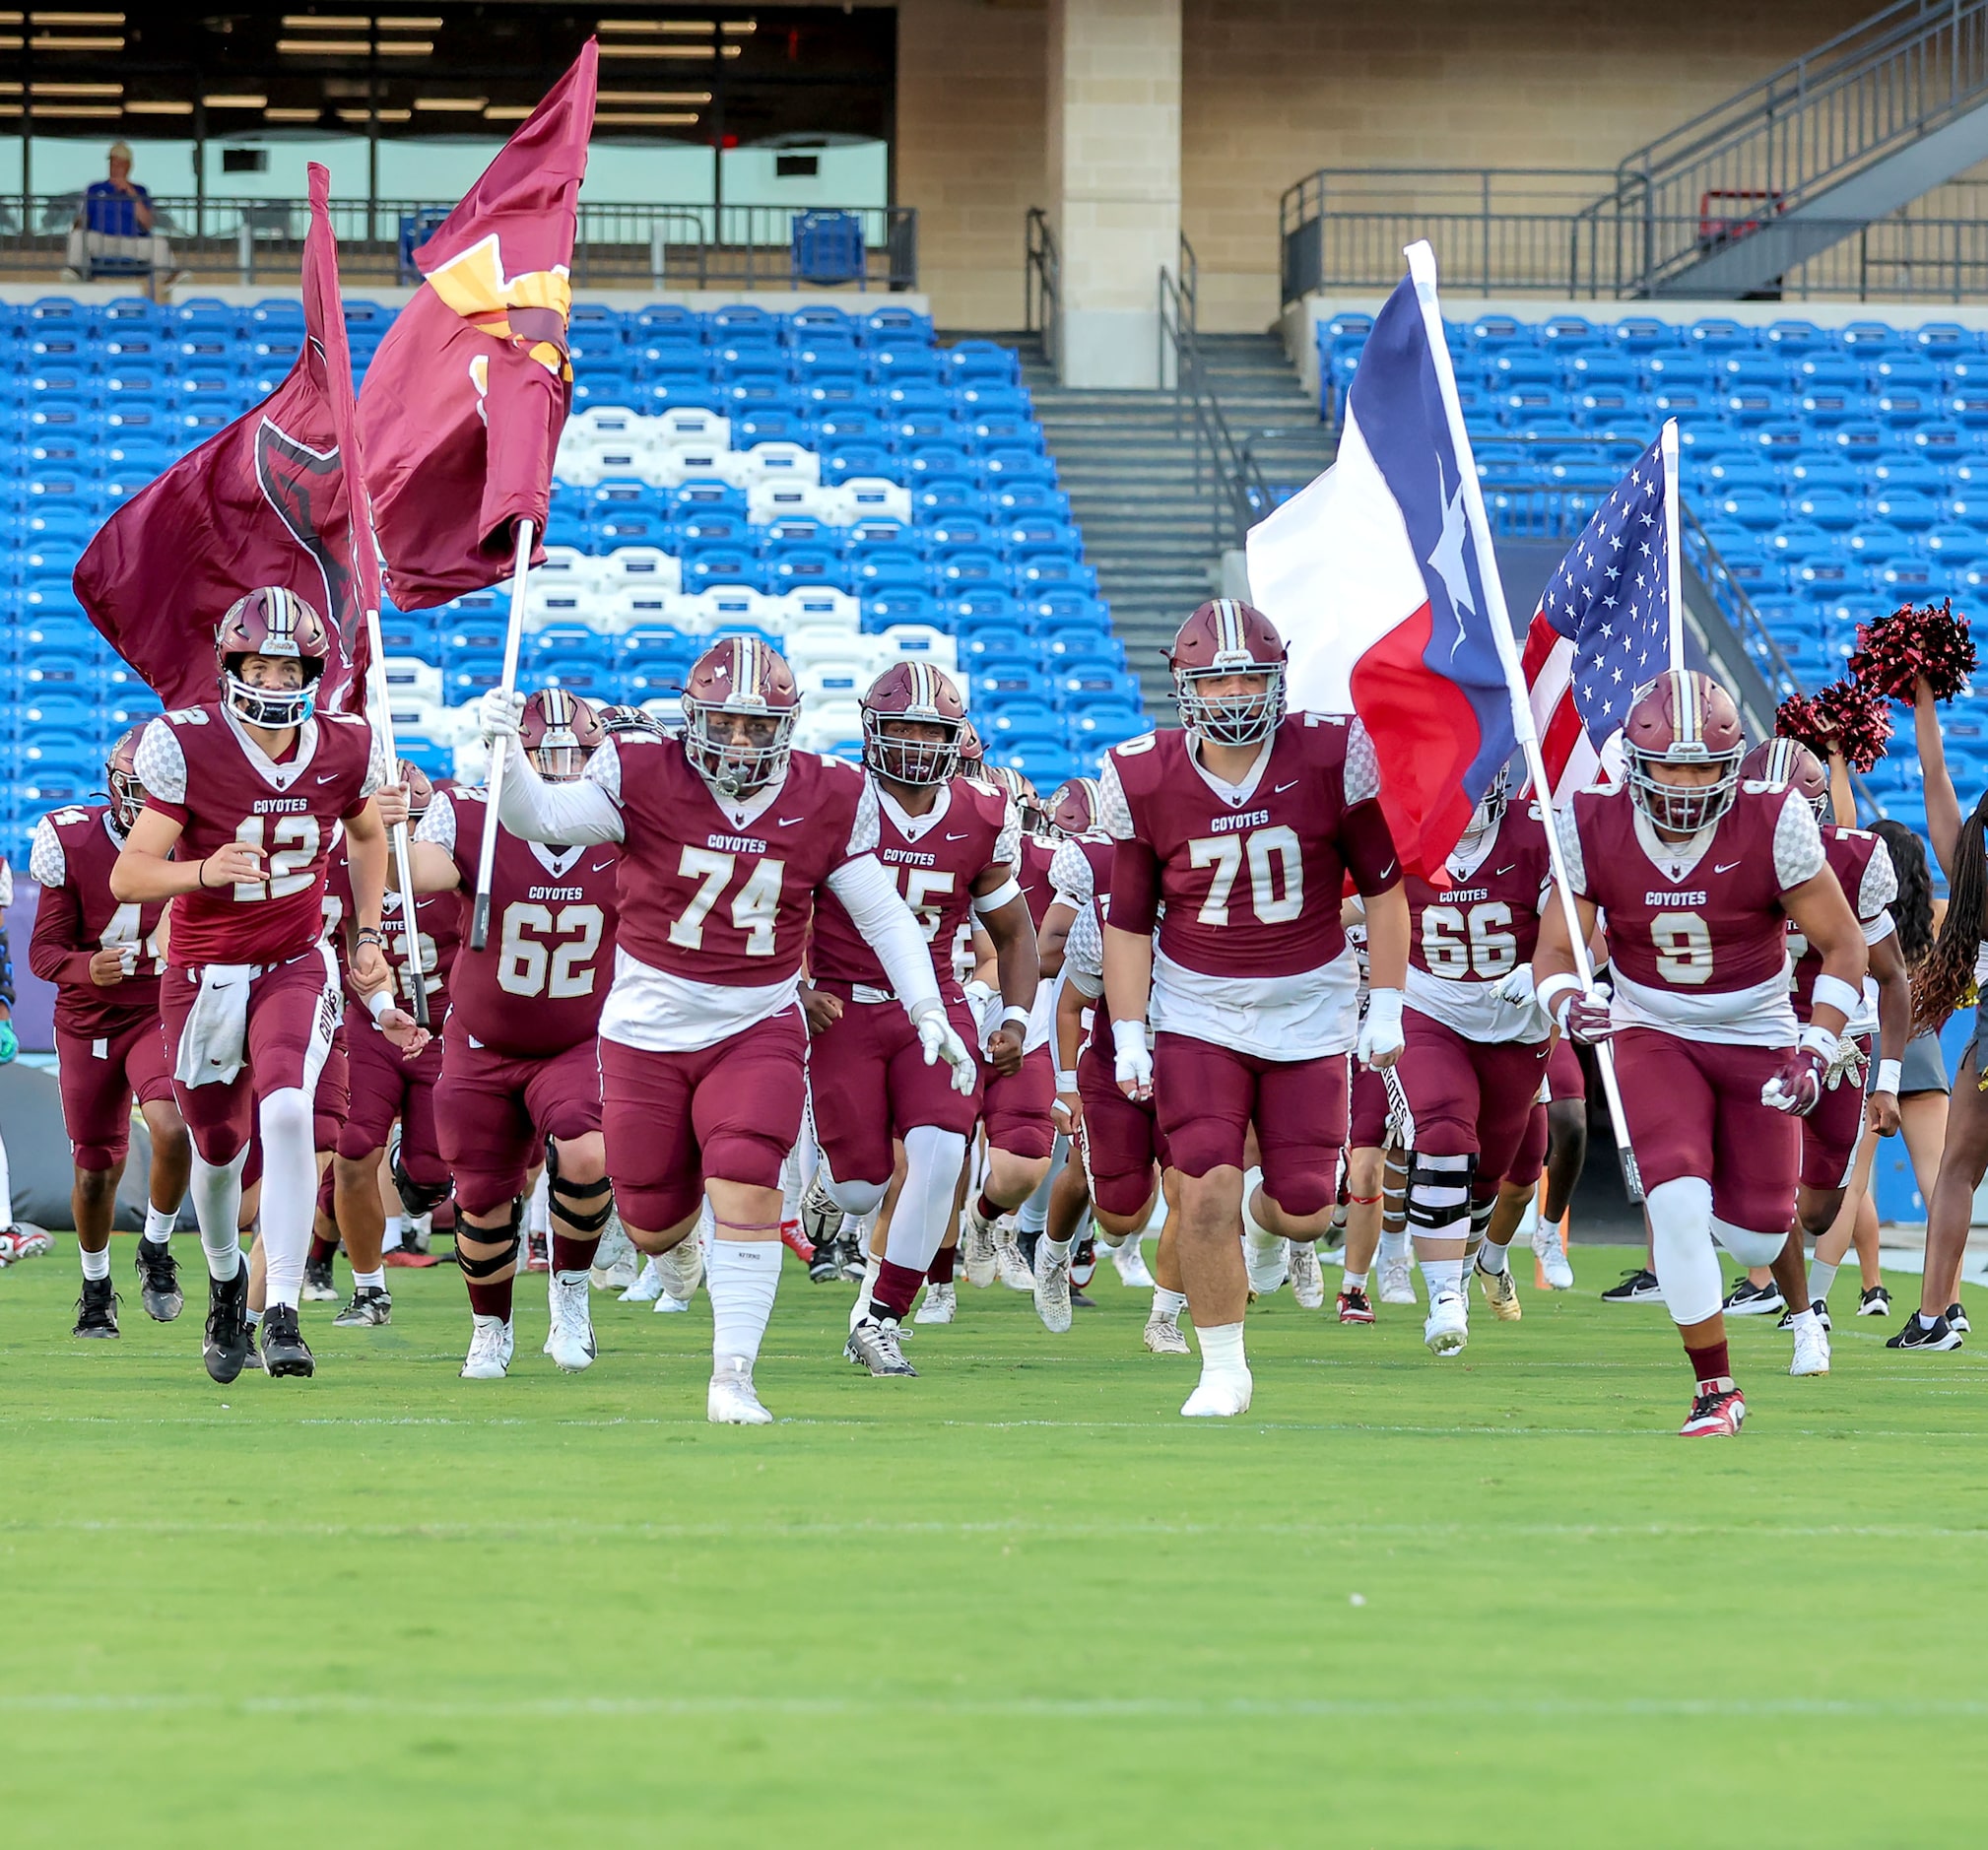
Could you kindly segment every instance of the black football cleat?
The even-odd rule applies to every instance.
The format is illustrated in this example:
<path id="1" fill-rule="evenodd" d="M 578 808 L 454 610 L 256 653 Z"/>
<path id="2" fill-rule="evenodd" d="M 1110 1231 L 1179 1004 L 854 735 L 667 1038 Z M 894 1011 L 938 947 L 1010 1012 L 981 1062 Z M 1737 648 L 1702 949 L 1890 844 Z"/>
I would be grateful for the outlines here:
<path id="1" fill-rule="evenodd" d="M 180 1315 L 184 1305 L 184 1296 L 179 1283 L 177 1265 L 167 1243 L 149 1240 L 140 1235 L 134 1267 L 140 1283 L 143 1307 L 149 1316 L 159 1322 L 171 1322 Z"/>
<path id="2" fill-rule="evenodd" d="M 81 1294 L 77 1301 L 77 1319 L 72 1331 L 73 1337 L 92 1339 L 116 1339 L 119 1335 L 116 1311 L 117 1300 L 111 1281 L 107 1278 L 99 1281 L 84 1280 Z"/>
<path id="3" fill-rule="evenodd" d="M 1948 1351 L 1961 1348 L 1963 1339 L 1960 1333 L 1954 1331 L 1945 1315 L 1937 1316 L 1930 1327 L 1920 1325 L 1917 1314 L 1908 1314 L 1903 1326 L 1887 1341 L 1887 1349 Z"/>
<path id="4" fill-rule="evenodd" d="M 1601 1300 L 1605 1302 L 1625 1303 L 1660 1302 L 1662 1298 L 1661 1287 L 1654 1273 L 1646 1268 L 1637 1268 L 1624 1273 L 1620 1284 L 1601 1292 Z"/>
<path id="5" fill-rule="evenodd" d="M 292 1306 L 277 1304 L 269 1307 L 263 1319 L 261 1349 L 264 1365 L 272 1377 L 309 1377 L 314 1371 L 313 1357 L 300 1333 L 298 1310 Z"/>
<path id="6" fill-rule="evenodd" d="M 392 1296 L 382 1288 L 357 1287 L 349 1304 L 333 1318 L 334 1327 L 376 1327 L 391 1324 Z"/>
<path id="7" fill-rule="evenodd" d="M 244 1256 L 238 1263 L 234 1277 L 227 1282 L 210 1279 L 210 1300 L 203 1345 L 204 1361 L 212 1379 L 223 1386 L 232 1383 L 242 1371 L 250 1339 L 246 1321 L 246 1299 L 249 1266 Z"/>
<path id="8" fill-rule="evenodd" d="M 244 1326 L 244 1372 L 268 1372 L 258 1343 L 258 1325 L 251 1323 Z"/>
<path id="9" fill-rule="evenodd" d="M 1962 1304 L 1956 1301 L 1949 1306 L 1944 1314 L 1951 1329 L 1963 1336 L 1970 1334 L 1970 1324 Z"/>

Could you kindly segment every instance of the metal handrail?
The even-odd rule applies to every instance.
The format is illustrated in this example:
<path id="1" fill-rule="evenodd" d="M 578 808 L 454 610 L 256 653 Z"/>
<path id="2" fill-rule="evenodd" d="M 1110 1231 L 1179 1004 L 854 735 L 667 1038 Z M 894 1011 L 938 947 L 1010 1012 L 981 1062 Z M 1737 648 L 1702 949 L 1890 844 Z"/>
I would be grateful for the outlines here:
<path id="1" fill-rule="evenodd" d="M 1030 206 L 1026 213 L 1025 308 L 1024 330 L 1038 335 L 1046 361 L 1053 366 L 1058 364 L 1060 259 L 1054 233 L 1044 209 Z"/>
<path id="2" fill-rule="evenodd" d="M 1162 378 L 1167 375 L 1168 361 L 1173 381 L 1176 435 L 1191 425 L 1195 488 L 1198 495 L 1206 484 L 1216 492 L 1210 497 L 1213 549 L 1218 552 L 1240 548 L 1250 527 L 1269 513 L 1275 501 L 1256 459 L 1236 440 L 1210 383 L 1191 315 L 1191 299 L 1168 270 L 1160 268 L 1158 285 Z"/>

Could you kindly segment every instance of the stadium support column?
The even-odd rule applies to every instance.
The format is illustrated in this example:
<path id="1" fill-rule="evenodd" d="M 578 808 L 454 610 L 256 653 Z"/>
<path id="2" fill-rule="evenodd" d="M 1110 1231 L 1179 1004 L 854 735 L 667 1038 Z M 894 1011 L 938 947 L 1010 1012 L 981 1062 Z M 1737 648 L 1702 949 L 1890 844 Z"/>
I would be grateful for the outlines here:
<path id="1" fill-rule="evenodd" d="M 1177 265 L 1180 208 L 1181 0 L 1050 0 L 1048 59 L 1048 172 L 1059 254 L 1059 369 L 1063 384 L 1083 388 L 1155 388 L 1160 385 L 1158 275 Z"/>

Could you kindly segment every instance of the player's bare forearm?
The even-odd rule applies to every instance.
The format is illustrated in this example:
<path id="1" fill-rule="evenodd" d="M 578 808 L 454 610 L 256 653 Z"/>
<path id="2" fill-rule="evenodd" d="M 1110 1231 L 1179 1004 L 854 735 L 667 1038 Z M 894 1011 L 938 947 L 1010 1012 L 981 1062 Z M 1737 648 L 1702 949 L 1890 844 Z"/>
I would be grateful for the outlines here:
<path id="1" fill-rule="evenodd" d="M 1106 922 L 1102 929 L 1105 999 L 1111 1022 L 1145 1022 L 1149 1009 L 1152 977 L 1153 948 L 1150 936 L 1127 932 Z"/>
<path id="2" fill-rule="evenodd" d="M 979 916 L 994 946 L 998 985 L 1005 1008 L 1032 1009 L 1038 980 L 1037 944 L 1026 900 L 1017 896 L 993 911 Z"/>
<path id="3" fill-rule="evenodd" d="M 1783 894 L 1783 908 L 1822 959 L 1822 975 L 1832 978 L 1855 990 L 1860 990 L 1869 962 L 1862 929 L 1833 873 L 1826 868 Z M 1812 1008 L 1812 1023 L 1839 1035 L 1847 1023 L 1845 1011 L 1828 1002 L 1818 999 Z"/>
<path id="4" fill-rule="evenodd" d="M 1053 978 L 1061 972 L 1068 932 L 1076 916 L 1076 910 L 1060 900 L 1053 900 L 1045 912 L 1042 928 L 1036 936 L 1036 952 L 1040 973 L 1045 978 Z"/>
<path id="5" fill-rule="evenodd" d="M 1543 913 L 1533 960 L 1536 984 L 1543 985 L 1549 977 L 1577 975 L 1578 967 L 1566 922 L 1566 912 L 1559 889 L 1556 887 Z M 1593 936 L 1596 909 L 1590 902 L 1576 898 L 1575 907 L 1583 934 Z"/>
<path id="6" fill-rule="evenodd" d="M 1058 994 L 1055 1019 L 1056 1067 L 1059 1072 L 1072 1072 L 1076 1069 L 1083 1042 L 1084 1032 L 1082 1017 L 1085 1010 L 1099 999 L 1086 997 L 1073 982 L 1066 982 Z"/>
<path id="7" fill-rule="evenodd" d="M 452 856 L 436 842 L 416 840 L 410 843 L 410 870 L 416 894 L 459 890 L 461 884 L 459 872 Z M 389 856 L 388 879 L 390 885 L 395 884 L 398 874 Z"/>
<path id="8" fill-rule="evenodd" d="M 1869 969 L 1878 986 L 1879 1057 L 1886 1060 L 1900 1060 L 1911 1032 L 1912 1009 L 1910 980 L 1895 932 L 1868 947 Z"/>
<path id="9" fill-rule="evenodd" d="M 180 824 L 150 808 L 142 811 L 110 872 L 111 894 L 121 903 L 164 901 L 198 890 L 204 885 L 218 887 L 226 883 L 217 877 L 203 880 L 204 861 L 175 861 L 169 858 L 182 832 Z"/>
<path id="10" fill-rule="evenodd" d="M 1404 884 L 1397 882 L 1379 893 L 1364 896 L 1367 927 L 1369 987 L 1401 989 L 1405 985 L 1410 944 L 1410 912 Z"/>

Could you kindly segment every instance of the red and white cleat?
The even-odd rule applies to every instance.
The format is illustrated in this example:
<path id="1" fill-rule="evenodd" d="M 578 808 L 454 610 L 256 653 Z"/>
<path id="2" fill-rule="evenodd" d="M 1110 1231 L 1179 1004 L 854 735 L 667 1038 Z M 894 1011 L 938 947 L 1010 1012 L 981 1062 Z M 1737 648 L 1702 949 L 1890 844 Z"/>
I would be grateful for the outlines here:
<path id="1" fill-rule="evenodd" d="M 1737 1436 L 1748 1412 L 1742 1392 L 1736 1386 L 1723 1389 L 1701 1389 L 1694 1400 L 1690 1415 L 1680 1430 L 1682 1436 Z"/>
<path id="2" fill-rule="evenodd" d="M 1375 1321 L 1374 1310 L 1365 1290 L 1358 1287 L 1350 1287 L 1340 1291 L 1337 1298 L 1337 1315 L 1340 1323 L 1372 1325 Z"/>
<path id="3" fill-rule="evenodd" d="M 803 1232 L 799 1220 L 789 1220 L 781 1222 L 780 1236 L 783 1244 L 805 1265 L 811 1265 L 816 1255 L 815 1245 Z"/>
<path id="4" fill-rule="evenodd" d="M 27 1259 L 44 1256 L 52 1249 L 53 1241 L 47 1232 L 32 1223 L 18 1222 L 4 1229 L 0 1229 L 0 1266 L 15 1264 Z"/>

